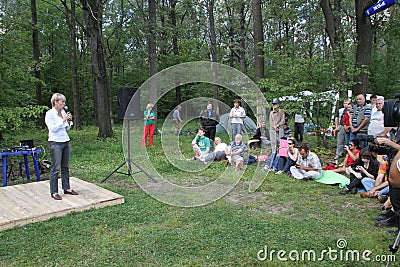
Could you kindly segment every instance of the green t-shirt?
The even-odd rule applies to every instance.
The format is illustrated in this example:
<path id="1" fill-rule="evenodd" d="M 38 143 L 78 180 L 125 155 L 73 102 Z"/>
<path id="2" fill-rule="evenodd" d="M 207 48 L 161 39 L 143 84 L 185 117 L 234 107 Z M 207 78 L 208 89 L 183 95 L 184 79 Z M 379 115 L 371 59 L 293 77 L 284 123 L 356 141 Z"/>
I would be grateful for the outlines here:
<path id="1" fill-rule="evenodd" d="M 196 139 L 196 143 L 202 152 L 205 152 L 207 147 L 210 147 L 210 139 L 208 137 L 204 136 L 201 138 L 202 137 L 197 137 Z"/>
<path id="2" fill-rule="evenodd" d="M 147 125 L 154 124 L 154 120 L 144 120 L 144 125 Z M 150 113 L 149 117 L 154 117 L 155 115 L 154 110 L 151 110 Z M 144 112 L 144 118 L 148 117 L 147 116 L 148 111 L 147 108 Z"/>

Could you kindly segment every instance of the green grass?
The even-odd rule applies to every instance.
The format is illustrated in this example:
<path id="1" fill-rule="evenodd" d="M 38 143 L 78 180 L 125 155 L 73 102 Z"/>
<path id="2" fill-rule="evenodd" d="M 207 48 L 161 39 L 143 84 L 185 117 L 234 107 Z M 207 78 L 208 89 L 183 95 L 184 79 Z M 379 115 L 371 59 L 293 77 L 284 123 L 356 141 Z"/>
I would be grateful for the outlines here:
<path id="1" fill-rule="evenodd" d="M 388 246 L 394 241 L 394 236 L 387 234 L 385 229 L 375 227 L 372 218 L 379 214 L 377 201 L 372 199 L 362 199 L 357 195 L 339 195 L 339 187 L 300 181 L 281 175 L 269 174 L 260 188 L 254 193 L 248 193 L 248 183 L 256 166 L 250 165 L 236 188 L 223 198 L 206 206 L 195 208 L 183 208 L 166 205 L 150 197 L 136 185 L 133 178 L 116 173 L 103 184 L 99 183 L 108 173 L 124 161 L 121 142 L 121 126 L 117 126 L 115 139 L 104 142 L 95 140 L 97 129 L 89 128 L 79 132 L 70 131 L 72 146 L 71 175 L 94 183 L 125 196 L 125 203 L 122 205 L 70 214 L 64 217 L 18 227 L 0 232 L 0 266 L 281 266 L 385 266 L 377 262 L 362 262 L 330 261 L 326 255 L 325 261 L 279 261 L 275 253 L 274 260 L 259 261 L 256 254 L 266 246 L 271 250 L 299 251 L 314 250 L 318 253 L 325 249 L 338 249 L 336 243 L 339 238 L 348 241 L 345 250 L 372 250 L 372 256 L 389 254 Z M 199 173 L 183 172 L 175 168 L 164 156 L 160 146 L 160 135 L 155 137 L 155 147 L 148 150 L 153 163 L 164 177 L 178 184 L 193 186 L 204 184 L 215 179 L 225 168 L 225 163 L 216 163 Z M 13 145 L 20 139 L 33 138 L 36 145 L 41 145 L 47 150 L 47 132 L 43 130 L 33 133 L 8 136 L 2 146 L 7 147 Z M 191 154 L 190 142 L 194 136 L 181 136 L 179 140 L 183 155 L 188 158 Z M 312 137 L 307 137 L 310 143 L 314 142 Z M 42 179 L 49 179 L 47 172 Z M 184 164 L 199 164 L 185 161 Z M 47 152 L 45 158 L 50 159 Z M 391 266 L 400 266 L 395 263 Z"/>

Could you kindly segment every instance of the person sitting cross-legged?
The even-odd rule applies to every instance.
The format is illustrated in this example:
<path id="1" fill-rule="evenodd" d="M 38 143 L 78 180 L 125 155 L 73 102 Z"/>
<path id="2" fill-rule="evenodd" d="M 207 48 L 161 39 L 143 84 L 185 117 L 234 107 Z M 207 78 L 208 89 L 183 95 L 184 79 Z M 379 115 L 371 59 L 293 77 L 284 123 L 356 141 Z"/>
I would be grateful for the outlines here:
<path id="1" fill-rule="evenodd" d="M 288 174 L 290 173 L 290 167 L 294 166 L 297 160 L 299 155 L 299 151 L 295 146 L 295 140 L 293 139 L 289 139 L 288 142 L 287 156 L 286 161 L 285 161 L 282 156 L 282 161 L 280 157 L 278 161 L 278 168 L 277 166 L 278 171 L 274 174 L 280 174 L 284 172 Z"/>
<path id="2" fill-rule="evenodd" d="M 362 192 L 359 197 L 366 198 L 373 198 L 377 197 L 380 202 L 382 203 L 388 199 L 389 193 L 389 184 L 387 178 L 388 160 L 387 162 L 386 156 L 378 155 L 377 160 L 379 163 L 379 168 L 377 177 L 374 179 L 367 177 L 362 179 L 361 181 L 363 185 L 367 192 Z"/>
<path id="3" fill-rule="evenodd" d="M 345 194 L 349 193 L 356 194 L 357 192 L 357 187 L 363 187 L 361 182 L 363 178 L 367 177 L 375 180 L 377 176 L 378 172 L 378 164 L 372 157 L 372 155 L 368 148 L 363 148 L 360 153 L 360 159 L 355 163 L 351 166 L 347 168 L 350 174 L 350 184 L 345 187 L 339 194 Z"/>
<path id="4" fill-rule="evenodd" d="M 300 148 L 299 152 L 299 156 L 296 162 L 295 166 L 290 167 L 290 171 L 293 177 L 294 178 L 298 179 L 309 180 L 315 178 L 315 177 L 320 175 L 322 169 L 320 161 L 318 157 L 315 153 L 309 151 L 308 145 L 304 145 Z"/>
<path id="5" fill-rule="evenodd" d="M 207 162 L 216 161 L 222 161 L 226 159 L 226 151 L 227 147 L 228 147 L 226 143 L 223 143 L 220 137 L 215 137 L 215 141 L 214 142 L 215 144 L 214 151 L 208 154 L 208 156 L 206 156 L 204 160 L 207 164 Z"/>
<path id="6" fill-rule="evenodd" d="M 203 161 L 205 160 L 205 159 L 208 155 L 210 151 L 210 140 L 209 138 L 205 136 L 205 132 L 204 129 L 200 128 L 197 134 L 193 140 L 192 139 L 193 150 L 195 154 L 195 156 L 191 159 L 194 160 L 199 159 Z"/>
<path id="7" fill-rule="evenodd" d="M 246 145 L 242 142 L 242 135 L 240 134 L 236 134 L 234 141 L 230 143 L 226 151 L 226 153 L 227 157 L 231 157 L 231 163 L 236 165 L 235 166 L 235 170 L 240 170 L 243 165 L 244 159 L 243 157 L 244 155 Z"/>

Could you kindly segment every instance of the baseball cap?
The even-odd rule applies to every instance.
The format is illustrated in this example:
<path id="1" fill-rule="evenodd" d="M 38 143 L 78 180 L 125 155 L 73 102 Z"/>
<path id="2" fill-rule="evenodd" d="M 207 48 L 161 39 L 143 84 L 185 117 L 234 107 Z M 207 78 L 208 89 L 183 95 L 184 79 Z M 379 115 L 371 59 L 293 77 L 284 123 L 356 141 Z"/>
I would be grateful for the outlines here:
<path id="1" fill-rule="evenodd" d="M 280 104 L 279 100 L 276 98 L 274 98 L 272 102 L 272 104 Z"/>

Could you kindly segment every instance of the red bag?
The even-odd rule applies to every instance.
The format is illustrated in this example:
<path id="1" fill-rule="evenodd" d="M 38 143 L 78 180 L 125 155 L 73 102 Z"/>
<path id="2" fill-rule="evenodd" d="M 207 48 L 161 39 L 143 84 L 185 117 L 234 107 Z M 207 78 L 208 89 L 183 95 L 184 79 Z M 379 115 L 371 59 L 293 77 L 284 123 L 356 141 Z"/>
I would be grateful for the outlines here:
<path id="1" fill-rule="evenodd" d="M 335 164 L 331 162 L 329 162 L 329 163 L 321 169 L 326 170 L 332 170 L 337 168 L 336 164 Z"/>

